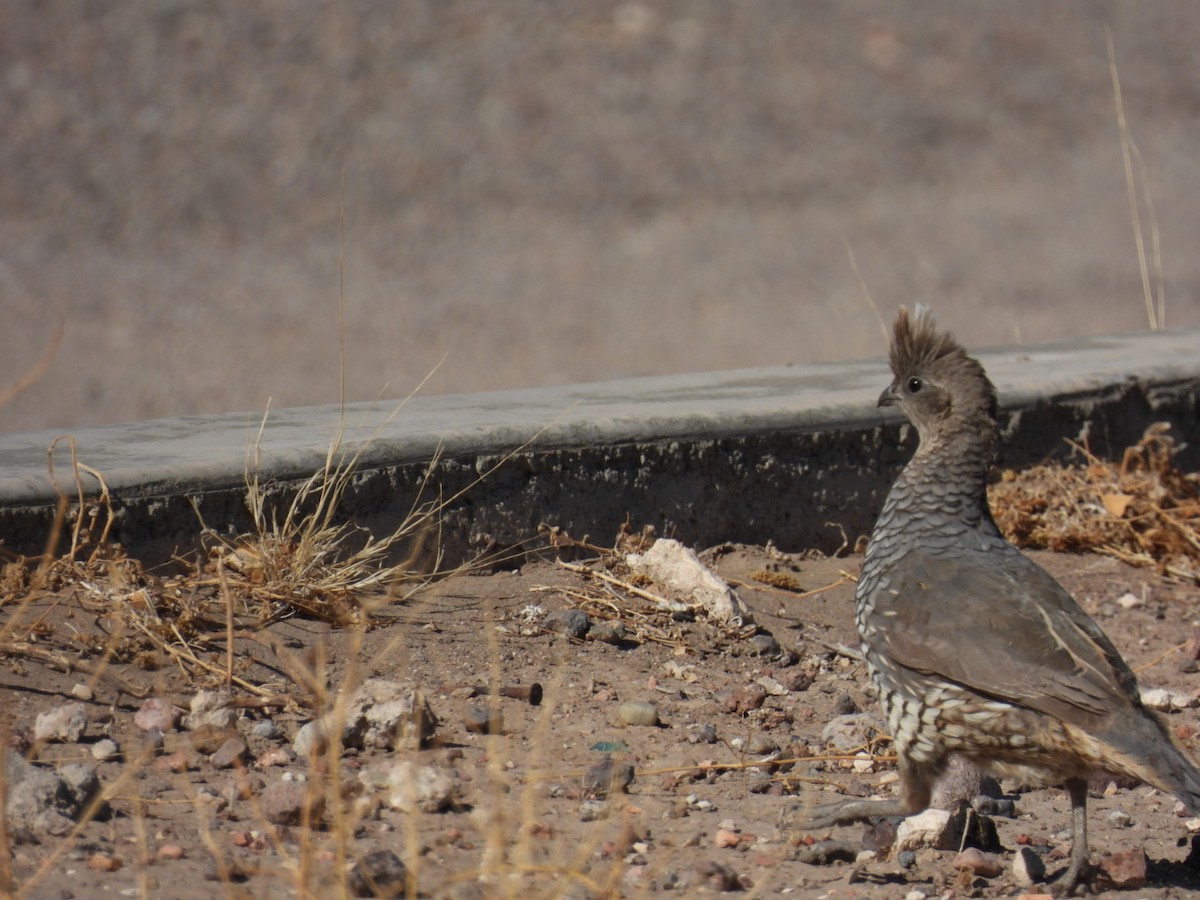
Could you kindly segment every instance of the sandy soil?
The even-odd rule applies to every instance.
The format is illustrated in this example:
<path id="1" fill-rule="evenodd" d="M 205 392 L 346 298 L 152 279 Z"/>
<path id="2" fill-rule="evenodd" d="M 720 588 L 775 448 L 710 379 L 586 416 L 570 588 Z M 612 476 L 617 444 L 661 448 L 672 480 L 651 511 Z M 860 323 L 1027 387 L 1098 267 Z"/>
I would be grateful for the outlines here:
<path id="1" fill-rule="evenodd" d="M 277 710 L 245 709 L 235 727 L 250 749 L 244 777 L 213 763 L 214 737 L 169 731 L 162 749 L 134 762 L 146 737 L 132 721 L 140 703 L 100 681 L 79 741 L 38 745 L 31 754 L 49 767 L 84 758 L 105 735 L 117 740 L 125 755 L 96 769 L 113 794 L 111 815 L 66 838 L 16 835 L 11 875 L 33 897 L 154 896 L 292 897 L 297 878 L 326 893 L 343 883 L 337 835 L 344 835 L 345 866 L 375 850 L 390 849 L 407 862 L 421 897 L 548 896 L 646 896 L 671 889 L 692 896 L 723 880 L 756 896 L 866 897 L 1015 895 L 1019 890 L 1010 869 L 1014 849 L 1026 843 L 1045 859 L 1051 875 L 1064 869 L 1070 807 L 1063 792 L 1003 785 L 1016 817 L 996 817 L 1004 875 L 969 878 L 956 871 L 953 851 L 920 850 L 909 869 L 890 858 L 816 865 L 798 860 L 811 840 L 833 837 L 863 848 L 862 827 L 807 833 L 803 810 L 842 793 L 884 792 L 892 765 L 834 758 L 821 734 L 831 718 L 855 709 L 876 712 L 860 664 L 838 650 L 853 644 L 852 583 L 859 559 L 803 560 L 760 547 L 724 547 L 706 556 L 738 589 L 762 629 L 757 641 L 704 621 L 677 621 L 617 595 L 587 606 L 575 598 L 596 586 L 549 560 L 515 571 L 454 578 L 406 605 L 386 609 L 387 624 L 367 633 L 357 650 L 350 634 L 300 619 L 279 623 L 268 632 L 277 653 L 260 641 L 239 640 L 238 675 L 280 693 L 299 693 L 284 672 L 327 656 L 326 683 L 337 688 L 352 671 L 420 685 L 440 722 L 432 746 L 422 751 L 348 751 L 339 761 L 341 781 L 354 786 L 359 773 L 409 759 L 448 772 L 458 788 L 457 804 L 443 813 L 404 814 L 370 802 L 340 828 L 329 808 L 315 828 L 270 825 L 262 806 L 268 786 L 287 778 L 322 783 L 335 777 L 327 763 L 261 764 L 290 744 L 305 715 Z M 1161 687 L 1194 696 L 1200 686 L 1179 645 L 1198 627 L 1195 592 L 1104 557 L 1034 554 L 1073 591 L 1138 671 L 1143 688 Z M 1191 836 L 1173 800 L 1145 787 L 1097 783 L 1089 809 L 1093 860 L 1128 850 L 1149 856 L 1149 882 L 1128 897 L 1189 897 L 1200 885 L 1200 870 L 1187 861 Z M 70 689 L 85 678 L 11 656 L 0 682 L 0 705 L 8 729 L 28 736 L 38 714 L 71 702 Z M 91 655 L 89 636 L 101 624 L 86 585 L 75 585 L 36 608 L 39 646 Z M 539 628 L 531 604 L 547 611 L 584 606 L 596 620 L 622 621 L 628 631 L 621 642 L 572 641 Z M 501 733 L 482 735 L 467 729 L 472 686 L 535 684 L 545 689 L 540 705 L 501 697 Z M 150 672 L 131 661 L 111 671 L 184 707 L 198 684 L 169 661 Z M 581 778 L 609 752 L 635 768 L 627 793 L 591 800 Z M 623 726 L 619 709 L 630 700 L 654 702 L 660 725 Z M 503 858 L 528 874 L 480 884 L 476 877 Z M 1188 709 L 1168 716 L 1179 734 L 1194 735 L 1198 712 Z M 771 588 L 756 579 L 763 570 L 792 577 L 789 588 Z M 773 755 L 802 760 L 761 769 L 744 765 Z M 220 800 L 239 777 L 247 782 L 246 795 Z M 204 660 L 223 667 L 222 647 L 215 643 Z M 268 717 L 280 728 L 278 737 L 259 737 Z M 221 872 L 237 874 L 237 884 L 213 883 Z M 771 687 L 751 701 L 756 681 Z"/>
<path id="2" fill-rule="evenodd" d="M 1199 175 L 1200 13 L 1187 0 L 963 3 L 952 0 L 738 4 L 676 0 L 661 3 L 419 2 L 375 5 L 309 0 L 280 4 L 154 0 L 89 8 L 16 0 L 0 9 L 0 305 L 0 384 L 30 367 L 61 319 L 65 339 L 46 376 L 0 414 L 0 431 L 77 427 L 101 422 L 336 401 L 338 388 L 339 202 L 345 184 L 346 385 L 349 399 L 403 396 L 446 354 L 429 392 L 480 390 L 634 375 L 884 355 L 885 343 L 847 254 L 847 243 L 885 320 L 899 303 L 927 302 L 971 347 L 1147 327 L 1104 38 L 1111 29 L 1130 130 L 1140 150 L 1161 236 L 1168 325 L 1200 325 Z"/>

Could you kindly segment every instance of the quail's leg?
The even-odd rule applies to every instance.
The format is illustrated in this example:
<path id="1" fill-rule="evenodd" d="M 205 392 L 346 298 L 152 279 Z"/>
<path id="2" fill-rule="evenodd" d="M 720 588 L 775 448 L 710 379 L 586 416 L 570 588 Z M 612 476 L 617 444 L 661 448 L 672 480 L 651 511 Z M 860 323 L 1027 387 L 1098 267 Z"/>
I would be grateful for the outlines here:
<path id="1" fill-rule="evenodd" d="M 899 766 L 901 793 L 899 797 L 891 800 L 871 799 L 850 799 L 817 807 L 805 818 L 804 827 L 813 830 L 875 818 L 896 817 L 907 817 L 928 808 L 933 784 L 944 765 L 940 760 L 937 764 L 917 764 L 906 761 L 901 755 Z"/>
<path id="2" fill-rule="evenodd" d="M 1055 895 L 1069 896 L 1080 883 L 1086 884 L 1090 876 L 1089 856 L 1087 842 L 1086 808 L 1087 798 L 1087 782 L 1081 779 L 1072 779 L 1067 781 L 1066 785 L 1072 808 L 1072 849 L 1070 866 L 1054 888 Z"/>

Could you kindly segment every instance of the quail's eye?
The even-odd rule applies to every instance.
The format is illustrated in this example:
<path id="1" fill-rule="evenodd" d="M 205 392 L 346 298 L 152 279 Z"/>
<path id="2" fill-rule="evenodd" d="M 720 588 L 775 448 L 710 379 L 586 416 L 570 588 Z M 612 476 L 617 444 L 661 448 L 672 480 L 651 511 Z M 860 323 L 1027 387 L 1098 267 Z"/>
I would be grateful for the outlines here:
<path id="1" fill-rule="evenodd" d="M 923 385 L 922 380 L 918 377 L 911 377 L 907 383 L 907 389 L 909 393 L 914 394 L 920 391 Z"/>

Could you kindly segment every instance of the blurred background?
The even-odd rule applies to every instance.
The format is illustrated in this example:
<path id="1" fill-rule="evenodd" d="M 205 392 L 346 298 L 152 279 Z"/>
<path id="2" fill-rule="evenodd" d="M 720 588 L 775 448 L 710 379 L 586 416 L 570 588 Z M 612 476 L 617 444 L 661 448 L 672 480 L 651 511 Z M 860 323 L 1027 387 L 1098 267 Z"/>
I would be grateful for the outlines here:
<path id="1" fill-rule="evenodd" d="M 1200 9 L 1188 2 L 936 2 L 710 2 L 260 0 L 132 0 L 120 3 L 10 0 L 0 10 L 0 389 L 26 373 L 63 321 L 63 340 L 46 374 L 0 412 L 0 431 L 72 427 L 132 419 L 337 402 L 340 211 L 344 200 L 345 374 L 348 400 L 404 396 L 445 356 L 425 393 L 473 391 L 641 375 L 883 355 L 886 345 L 846 248 L 885 318 L 900 304 L 930 303 L 942 322 L 973 347 L 1147 328 L 1106 47 L 1111 29 L 1130 132 L 1140 150 L 1160 232 L 1168 327 L 1200 325 L 1200 168 Z"/>

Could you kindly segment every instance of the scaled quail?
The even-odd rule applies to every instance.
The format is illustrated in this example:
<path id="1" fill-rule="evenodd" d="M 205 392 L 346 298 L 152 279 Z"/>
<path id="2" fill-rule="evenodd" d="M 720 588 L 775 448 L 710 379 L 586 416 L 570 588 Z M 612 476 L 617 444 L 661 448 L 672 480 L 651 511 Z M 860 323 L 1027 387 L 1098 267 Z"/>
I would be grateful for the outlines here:
<path id="1" fill-rule="evenodd" d="M 1002 538 L 989 509 L 985 485 L 999 440 L 996 394 L 981 365 L 922 311 L 912 318 L 901 308 L 894 329 L 889 359 L 894 378 L 877 403 L 900 408 L 917 429 L 920 445 L 888 494 L 868 546 L 856 594 L 856 622 L 868 671 L 878 690 L 898 757 L 900 793 L 896 800 L 850 800 L 817 808 L 806 824 L 812 829 L 882 816 L 907 816 L 928 807 L 932 786 L 952 754 L 962 754 L 998 776 L 1014 776 L 1027 783 L 1065 784 L 1072 805 L 1073 841 L 1070 865 L 1055 889 L 1066 894 L 1089 875 L 1086 836 L 1087 778 L 1097 770 L 1135 777 L 1179 798 L 1194 815 L 1200 808 L 1200 773 L 1158 718 L 1142 706 L 1134 675 L 1104 633 L 1057 581 Z"/>

